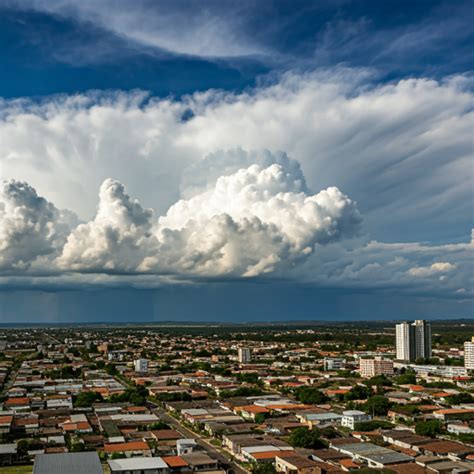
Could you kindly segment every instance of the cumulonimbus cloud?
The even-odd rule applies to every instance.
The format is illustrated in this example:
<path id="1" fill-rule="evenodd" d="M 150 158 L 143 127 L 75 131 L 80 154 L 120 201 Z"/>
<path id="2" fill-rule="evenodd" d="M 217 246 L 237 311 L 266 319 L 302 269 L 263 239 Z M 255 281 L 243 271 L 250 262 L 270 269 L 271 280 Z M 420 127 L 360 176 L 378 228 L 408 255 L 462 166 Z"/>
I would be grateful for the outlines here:
<path id="1" fill-rule="evenodd" d="M 67 211 L 60 211 L 51 203 L 37 194 L 36 190 L 24 182 L 9 180 L 0 184 L 0 270 L 12 270 L 21 271 L 25 270 L 38 258 L 55 256 L 64 243 L 71 227 L 76 221 L 75 215 Z"/>
<path id="2" fill-rule="evenodd" d="M 91 221 L 80 223 L 68 211 L 60 211 L 25 182 L 5 181 L 0 191 L 1 272 L 0 281 L 35 287 L 43 285 L 95 286 L 128 284 L 145 288 L 160 286 L 167 279 L 177 279 L 275 277 L 321 286 L 368 288 L 409 288 L 409 292 L 437 291 L 438 295 L 460 299 L 468 298 L 474 286 L 469 270 L 472 263 L 472 243 L 431 246 L 418 244 L 388 244 L 367 241 L 363 235 L 357 236 L 361 228 L 361 217 L 355 203 L 334 186 L 314 194 L 308 191 L 300 168 L 290 159 L 275 156 L 274 164 L 254 164 L 235 171 L 233 167 L 224 166 L 224 175 L 203 185 L 199 177 L 200 191 L 192 184 L 192 197 L 179 199 L 160 217 L 129 196 L 120 182 L 107 178 L 100 187 L 97 213 Z"/>
<path id="3" fill-rule="evenodd" d="M 104 182 L 100 190 L 98 212 L 93 220 L 74 229 L 68 237 L 57 263 L 63 270 L 109 272 L 174 273 L 180 275 L 225 276 L 255 276 L 273 271 L 279 267 L 285 267 L 310 254 L 316 243 L 323 244 L 356 235 L 362 220 L 355 204 L 337 188 L 328 188 L 315 195 L 305 194 L 301 178 L 277 163 L 265 168 L 254 165 L 217 179 L 213 187 L 191 198 L 178 201 L 157 222 L 153 222 L 153 212 L 142 208 L 140 204 L 128 196 L 120 183 L 109 179 Z"/>

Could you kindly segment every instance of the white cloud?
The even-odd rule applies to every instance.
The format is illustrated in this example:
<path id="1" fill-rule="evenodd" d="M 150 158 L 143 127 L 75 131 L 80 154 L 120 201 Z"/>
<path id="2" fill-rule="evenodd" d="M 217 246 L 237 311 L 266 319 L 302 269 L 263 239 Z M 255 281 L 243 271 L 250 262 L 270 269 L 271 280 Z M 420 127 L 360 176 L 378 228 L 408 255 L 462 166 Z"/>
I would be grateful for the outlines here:
<path id="1" fill-rule="evenodd" d="M 181 200 L 172 206 L 157 222 L 153 223 L 153 212 L 142 208 L 140 204 L 129 197 L 120 183 L 109 179 L 102 184 L 99 195 L 99 206 L 94 220 L 78 226 L 69 236 L 57 263 L 62 270 L 106 272 L 167 273 L 183 276 L 190 275 L 213 276 L 255 276 L 273 271 L 277 268 L 285 268 L 311 253 L 316 242 L 322 244 L 352 236 L 358 231 L 361 218 L 354 203 L 334 187 L 311 196 L 304 193 L 301 175 L 294 176 L 294 166 L 287 170 L 278 163 L 265 168 L 253 165 L 228 176 L 220 177 L 212 188 L 199 194 L 188 200 Z"/>
<path id="2" fill-rule="evenodd" d="M 196 7 L 190 2 L 185 2 L 186 15 L 174 2 L 158 2 L 143 0 L 136 0 L 129 6 L 110 0 L 95 1 L 91 0 L 83 0 L 79 2 L 68 0 L 13 0 L 9 2 L 18 7 L 32 9 L 92 24 L 111 32 L 121 38 L 146 47 L 156 48 L 178 54 L 212 58 L 223 58 L 260 55 L 268 51 L 266 47 L 258 46 L 255 37 L 250 38 L 241 31 L 239 21 L 240 13 L 237 5 L 227 4 L 220 8 L 204 8 L 200 4 Z M 92 50 L 91 55 L 97 54 Z"/>
<path id="3" fill-rule="evenodd" d="M 106 179 L 100 189 L 98 210 L 94 220 L 80 225 L 68 236 L 67 241 L 58 260 L 58 265 L 65 270 L 93 270 L 100 272 L 135 271 L 137 267 L 150 250 L 150 245 L 153 211 L 149 209 L 143 209 L 139 203 L 128 196 L 122 184 L 110 179 Z"/>
<path id="4" fill-rule="evenodd" d="M 298 174 L 294 175 L 294 169 L 287 170 L 281 164 L 274 164 L 265 169 L 255 164 L 230 175 L 218 178 L 214 187 L 187 200 L 181 200 L 172 206 L 165 215 L 160 218 L 157 230 L 158 239 L 162 248 L 166 248 L 165 256 L 172 255 L 172 261 L 178 261 L 182 272 L 190 271 L 206 275 L 230 274 L 253 276 L 273 271 L 280 266 L 286 268 L 296 259 L 304 257 L 311 253 L 316 242 L 322 244 L 352 236 L 358 231 L 361 219 L 354 203 L 336 188 L 329 188 L 315 195 L 307 195 L 303 190 L 304 181 Z M 146 262 L 146 266 L 160 265 L 161 258 L 160 253 L 155 261 Z"/>
<path id="5" fill-rule="evenodd" d="M 67 278 L 62 272 L 74 272 L 68 278 L 84 283 L 82 272 L 91 272 L 90 280 L 102 284 L 155 285 L 165 278 L 237 277 L 252 276 L 286 278 L 321 286 L 395 289 L 460 298 L 472 294 L 472 244 L 439 244 L 444 241 L 462 241 L 472 225 L 472 152 L 473 96 L 460 77 L 441 82 L 417 78 L 377 87 L 367 86 L 365 72 L 342 70 L 302 76 L 287 75 L 278 82 L 238 95 L 211 90 L 178 100 L 149 98 L 142 92 L 49 97 L 38 103 L 25 100 L 5 101 L 0 104 L 0 179 L 16 178 L 29 182 L 45 199 L 42 213 L 32 209 L 21 211 L 41 222 L 32 226 L 16 222 L 20 232 L 3 239 L 2 267 L 14 273 L 6 278 L 31 278 L 39 286 L 42 272 L 57 273 L 50 278 Z M 60 212 L 47 200 L 76 212 L 87 222 L 67 233 Z M 358 220 L 353 201 L 364 216 L 364 231 L 371 239 L 337 240 L 354 235 Z M 14 243 L 26 229 L 35 229 L 30 238 L 36 243 L 24 248 Z M 2 216 L 11 231 L 12 215 L 19 212 L 10 210 Z M 96 192 L 104 181 L 96 213 Z M 189 109 L 195 115 L 187 121 L 181 118 Z M 121 184 L 143 204 L 129 198 Z M 431 240 L 431 244 L 407 243 Z M 107 181 L 111 175 L 119 181 Z"/>
<path id="6" fill-rule="evenodd" d="M 447 273 L 452 271 L 456 269 L 456 265 L 452 264 L 448 262 L 436 262 L 427 267 L 415 267 L 408 270 L 409 274 L 416 277 L 430 277 L 430 276 L 442 273 Z"/>
<path id="7" fill-rule="evenodd" d="M 255 150 L 268 149 L 274 156 L 279 149 L 299 161 L 309 189 L 314 190 L 337 186 L 358 202 L 368 231 L 378 240 L 430 240 L 434 234 L 438 240 L 456 240 L 471 227 L 472 159 L 473 94 L 462 89 L 462 81 L 439 82 L 422 79 L 412 79 L 377 87 L 366 86 L 367 75 L 360 71 L 338 71 L 301 76 L 286 76 L 278 83 L 238 95 L 216 91 L 196 94 L 178 101 L 149 99 L 142 93 L 55 97 L 36 105 L 23 101 L 3 102 L 0 125 L 0 177 L 26 180 L 59 206 L 72 209 L 88 220 L 95 209 L 95 192 L 105 178 L 113 176 L 125 185 L 147 207 L 153 207 L 160 215 L 179 198 L 180 188 L 184 198 L 208 185 L 206 171 L 213 180 L 238 166 L 247 167 L 252 163 L 268 164 L 263 152 L 227 151 L 232 149 Z M 184 122 L 181 116 L 190 109 L 196 116 Z"/>
<path id="8" fill-rule="evenodd" d="M 59 211 L 54 205 L 38 195 L 33 188 L 24 182 L 10 180 L 0 183 L 0 270 L 11 270 L 22 271 L 28 268 L 38 257 L 55 255 L 64 243 L 71 226 L 75 221 L 75 216 L 69 212 Z"/>

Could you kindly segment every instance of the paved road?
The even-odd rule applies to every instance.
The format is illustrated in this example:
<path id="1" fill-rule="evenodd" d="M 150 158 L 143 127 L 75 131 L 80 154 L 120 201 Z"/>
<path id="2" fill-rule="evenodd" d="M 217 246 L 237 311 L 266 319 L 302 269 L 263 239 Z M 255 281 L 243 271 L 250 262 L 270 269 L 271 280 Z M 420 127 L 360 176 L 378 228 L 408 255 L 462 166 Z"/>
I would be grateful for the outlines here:
<path id="1" fill-rule="evenodd" d="M 159 406 L 150 401 L 149 403 L 156 413 L 161 419 L 182 434 L 184 437 L 196 439 L 196 441 L 201 447 L 207 451 L 225 467 L 228 472 L 233 472 L 236 474 L 249 474 L 249 472 L 236 463 L 232 461 L 212 444 L 208 442 L 199 435 L 181 424 L 180 422 L 173 417 L 169 415 Z"/>

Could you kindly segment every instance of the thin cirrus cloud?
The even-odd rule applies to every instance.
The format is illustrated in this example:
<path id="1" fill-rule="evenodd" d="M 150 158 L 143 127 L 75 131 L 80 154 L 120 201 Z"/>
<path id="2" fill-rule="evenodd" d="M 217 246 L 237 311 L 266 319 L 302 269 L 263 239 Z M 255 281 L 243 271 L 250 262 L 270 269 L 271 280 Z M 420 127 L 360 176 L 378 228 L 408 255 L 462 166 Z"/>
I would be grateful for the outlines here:
<path id="1" fill-rule="evenodd" d="M 205 8 L 200 3 L 184 2 L 155 2 L 147 0 L 141 0 L 131 3 L 123 1 L 117 2 L 106 0 L 98 2 L 88 0 L 77 2 L 66 0 L 11 0 L 8 5 L 13 8 L 43 12 L 61 18 L 76 20 L 86 26 L 93 26 L 109 32 L 117 37 L 148 49 L 152 48 L 174 54 L 214 59 L 253 56 L 262 56 L 269 53 L 270 49 L 262 44 L 257 44 L 255 40 L 244 31 L 245 15 L 245 8 L 240 8 L 235 4 L 222 5 L 218 2 Z M 98 53 L 90 48 L 91 57 Z M 116 54 L 112 49 L 111 54 Z M 101 60 L 106 60 L 105 55 Z"/>

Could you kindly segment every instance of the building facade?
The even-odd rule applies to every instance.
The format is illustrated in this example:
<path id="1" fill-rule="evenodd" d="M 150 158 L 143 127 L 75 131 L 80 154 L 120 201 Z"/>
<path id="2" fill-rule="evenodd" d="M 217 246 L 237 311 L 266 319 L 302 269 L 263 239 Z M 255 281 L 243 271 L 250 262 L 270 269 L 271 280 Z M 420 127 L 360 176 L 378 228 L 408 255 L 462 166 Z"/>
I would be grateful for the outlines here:
<path id="1" fill-rule="evenodd" d="M 251 361 L 251 352 L 249 348 L 239 348 L 238 351 L 238 361 L 241 363 L 247 363 Z"/>
<path id="2" fill-rule="evenodd" d="M 345 366 L 345 359 L 341 358 L 331 357 L 324 357 L 324 363 L 323 361 L 325 371 L 339 370 L 344 368 Z"/>
<path id="3" fill-rule="evenodd" d="M 393 361 L 388 359 L 384 359 L 378 356 L 370 359 L 360 359 L 360 375 L 365 378 L 369 378 L 380 375 L 393 375 L 394 372 L 393 367 Z"/>
<path id="4" fill-rule="evenodd" d="M 474 370 L 474 337 L 472 337 L 471 341 L 466 341 L 464 344 L 464 365 L 466 369 L 470 370 Z"/>
<path id="5" fill-rule="evenodd" d="M 413 361 L 419 358 L 431 358 L 431 326 L 423 320 L 417 320 L 412 323 L 404 322 L 396 325 L 396 356 L 397 360 L 406 361 Z"/>
<path id="6" fill-rule="evenodd" d="M 148 371 L 148 360 L 143 358 L 141 358 L 136 360 L 135 359 L 134 364 L 135 372 L 140 373 L 147 373 Z"/>

